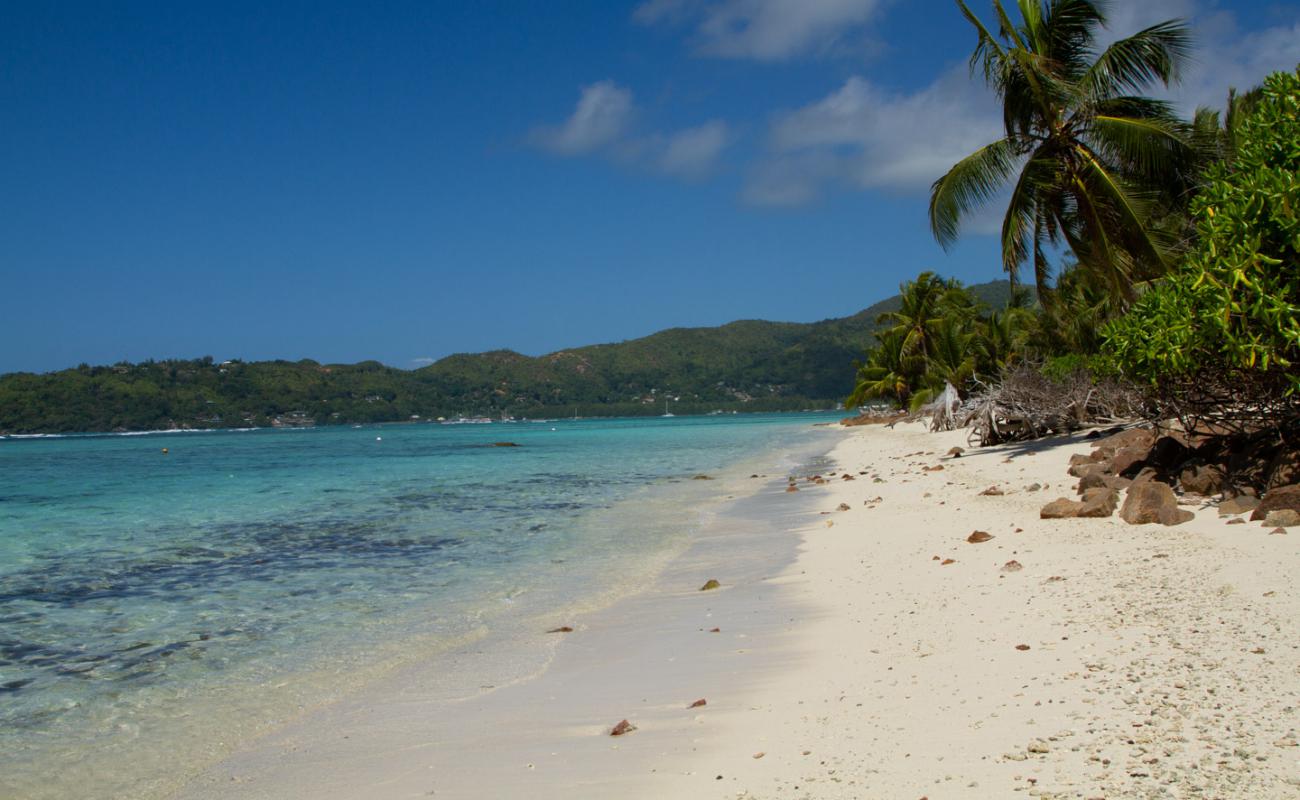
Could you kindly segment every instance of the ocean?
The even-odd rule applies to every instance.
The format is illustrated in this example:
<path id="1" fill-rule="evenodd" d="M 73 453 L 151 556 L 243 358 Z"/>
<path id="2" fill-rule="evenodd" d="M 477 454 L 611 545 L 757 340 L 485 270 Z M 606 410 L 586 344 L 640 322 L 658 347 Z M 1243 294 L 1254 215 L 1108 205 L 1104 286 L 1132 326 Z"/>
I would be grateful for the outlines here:
<path id="1" fill-rule="evenodd" d="M 159 797 L 255 735 L 414 660 L 444 659 L 448 694 L 482 691 L 482 676 L 460 674 L 454 654 L 490 643 L 515 656 L 493 665 L 493 686 L 544 669 L 548 646 L 536 636 L 539 627 L 602 606 L 645 585 L 684 547 L 714 504 L 758 486 L 813 467 L 838 436 L 823 426 L 839 414 L 774 414 L 449 425 L 422 424 L 0 440 L 0 797 Z"/>

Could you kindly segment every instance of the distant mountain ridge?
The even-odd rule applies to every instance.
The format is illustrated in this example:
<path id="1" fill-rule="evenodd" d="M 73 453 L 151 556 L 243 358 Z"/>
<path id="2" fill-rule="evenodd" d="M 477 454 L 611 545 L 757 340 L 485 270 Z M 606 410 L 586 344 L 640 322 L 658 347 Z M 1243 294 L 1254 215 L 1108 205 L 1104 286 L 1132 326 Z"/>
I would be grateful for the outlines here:
<path id="1" fill-rule="evenodd" d="M 373 361 L 350 365 L 322 365 L 314 361 L 214 362 L 211 358 L 69 369 L 46 374 L 14 373 L 0 376 L 0 434 L 385 422 L 458 416 L 601 416 L 706 412 L 714 410 L 788 410 L 836 404 L 853 389 L 852 362 L 874 343 L 877 316 L 900 306 L 896 295 L 849 317 L 806 323 L 743 320 L 716 327 L 667 329 L 636 340 L 574 348 L 534 357 L 506 350 L 449 356 L 416 371 L 399 370 Z M 1010 294 L 1006 280 L 968 287 L 985 304 L 1001 308 Z"/>

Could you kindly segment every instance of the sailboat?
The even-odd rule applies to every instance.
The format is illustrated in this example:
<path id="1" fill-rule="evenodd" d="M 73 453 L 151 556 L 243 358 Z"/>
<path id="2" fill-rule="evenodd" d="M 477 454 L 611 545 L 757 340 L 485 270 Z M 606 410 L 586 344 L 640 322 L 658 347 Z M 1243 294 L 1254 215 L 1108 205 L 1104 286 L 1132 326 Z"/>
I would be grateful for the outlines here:
<path id="1" fill-rule="evenodd" d="M 665 399 L 665 413 L 661 416 L 665 418 L 674 417 L 676 416 L 668 411 L 668 401 L 669 400 Z"/>

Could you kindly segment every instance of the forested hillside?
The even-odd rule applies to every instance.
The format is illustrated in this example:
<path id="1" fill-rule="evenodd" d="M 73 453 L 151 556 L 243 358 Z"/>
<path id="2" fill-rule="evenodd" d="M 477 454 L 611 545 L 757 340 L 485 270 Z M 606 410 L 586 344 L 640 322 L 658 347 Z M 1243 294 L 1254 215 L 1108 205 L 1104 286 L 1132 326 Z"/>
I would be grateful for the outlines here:
<path id="1" fill-rule="evenodd" d="M 785 410 L 836 405 L 854 386 L 852 363 L 872 343 L 878 315 L 899 305 L 895 296 L 850 317 L 813 323 L 741 321 L 713 328 L 670 329 L 640 339 L 578 348 L 532 357 L 509 351 L 454 355 L 416 371 L 399 370 L 373 361 L 349 365 L 323 365 L 313 361 L 218 362 L 210 358 L 75 368 L 46 374 L 14 373 L 0 376 L 0 433 L 98 431 L 375 422 L 473 415 L 520 417 L 662 414 L 666 405 L 675 413 L 703 413 L 714 410 Z M 1004 304 L 1008 293 L 1005 281 L 971 287 L 983 301 L 995 307 Z"/>

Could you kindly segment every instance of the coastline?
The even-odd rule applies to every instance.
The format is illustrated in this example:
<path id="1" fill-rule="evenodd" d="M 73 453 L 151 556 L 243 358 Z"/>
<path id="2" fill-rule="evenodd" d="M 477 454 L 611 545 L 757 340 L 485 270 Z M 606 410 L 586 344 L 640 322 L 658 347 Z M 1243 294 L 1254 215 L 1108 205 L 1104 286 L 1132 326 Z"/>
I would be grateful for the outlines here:
<path id="1" fill-rule="evenodd" d="M 965 431 L 931 435 L 915 425 L 857 428 L 834 446 L 826 470 L 855 475 L 785 493 L 783 480 L 767 480 L 759 493 L 712 517 L 690 549 L 666 568 L 651 588 L 569 622 L 545 671 L 519 683 L 452 702 L 430 700 L 415 673 L 406 673 L 297 722 L 219 765 L 177 797 L 645 797 L 988 797 L 1019 791 L 1033 797 L 1300 797 L 1297 727 L 1300 594 L 1291 579 L 1300 563 L 1295 536 L 1271 536 L 1257 525 L 1229 526 L 1208 506 L 1182 527 L 1132 526 L 1113 519 L 1039 520 L 1038 509 L 1057 496 L 1071 496 L 1068 456 L 1089 449 L 1082 437 L 979 450 L 954 460 L 940 455 L 964 442 Z M 639 730 L 611 739 L 608 728 L 626 717 Z M 979 545 L 965 542 L 973 529 L 995 537 Z M 711 577 L 724 584 L 719 591 L 697 591 Z M 1004 495 L 980 495 L 995 484 Z"/>

